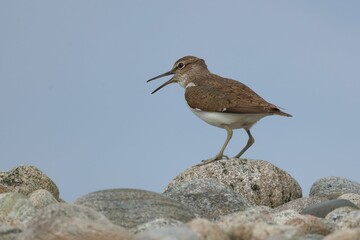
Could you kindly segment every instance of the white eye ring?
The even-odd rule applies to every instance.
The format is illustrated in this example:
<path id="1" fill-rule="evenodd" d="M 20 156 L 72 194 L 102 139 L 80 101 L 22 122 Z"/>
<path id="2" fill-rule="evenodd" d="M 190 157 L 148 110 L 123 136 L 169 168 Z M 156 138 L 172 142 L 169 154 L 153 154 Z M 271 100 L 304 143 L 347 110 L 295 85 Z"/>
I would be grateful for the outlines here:
<path id="1" fill-rule="evenodd" d="M 183 62 L 179 62 L 177 65 L 178 68 L 181 69 L 185 67 L 185 64 Z"/>

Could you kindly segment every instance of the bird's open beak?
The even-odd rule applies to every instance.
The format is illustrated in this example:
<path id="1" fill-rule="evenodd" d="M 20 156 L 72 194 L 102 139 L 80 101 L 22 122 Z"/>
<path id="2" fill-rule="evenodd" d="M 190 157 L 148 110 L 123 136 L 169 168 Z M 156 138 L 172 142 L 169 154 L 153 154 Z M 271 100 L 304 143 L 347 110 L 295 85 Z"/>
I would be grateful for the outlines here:
<path id="1" fill-rule="evenodd" d="M 152 94 L 156 92 L 167 85 L 172 83 L 177 82 L 173 79 L 175 78 L 172 78 L 160 86 L 151 93 Z M 166 76 L 168 76 L 174 74 L 174 73 L 171 69 L 171 71 L 164 73 L 148 80 L 147 82 L 149 82 L 156 79 Z"/>

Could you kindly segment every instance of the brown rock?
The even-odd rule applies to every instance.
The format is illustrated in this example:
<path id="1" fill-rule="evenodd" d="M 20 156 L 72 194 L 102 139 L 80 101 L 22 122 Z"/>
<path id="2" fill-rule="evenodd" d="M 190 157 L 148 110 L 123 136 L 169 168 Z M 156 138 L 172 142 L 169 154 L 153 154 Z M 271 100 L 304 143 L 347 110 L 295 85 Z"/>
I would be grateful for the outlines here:
<path id="1" fill-rule="evenodd" d="M 48 191 L 58 200 L 59 198 L 59 191 L 57 187 L 53 181 L 47 176 L 34 166 L 19 166 L 7 172 L 0 172 L 0 185 L 2 185 L 9 189 L 9 191 L 14 192 L 18 192 L 23 194 L 28 195 L 34 191 L 40 189 L 44 189 Z"/>
<path id="2" fill-rule="evenodd" d="M 327 200 L 329 200 L 325 197 L 311 196 L 313 197 L 304 197 L 296 199 L 279 206 L 274 209 L 276 211 L 282 211 L 290 209 L 294 210 L 299 213 L 305 208 L 311 205 L 322 202 Z"/>
<path id="3" fill-rule="evenodd" d="M 234 191 L 241 193 L 252 203 L 258 205 L 263 205 L 272 207 L 276 207 L 292 200 L 302 197 L 302 191 L 300 185 L 289 174 L 270 163 L 260 160 L 234 159 L 221 160 L 208 164 L 200 166 L 195 166 L 178 175 L 166 188 L 170 188 L 177 184 L 194 179 L 203 179 L 212 178 L 218 180 L 234 189 Z"/>

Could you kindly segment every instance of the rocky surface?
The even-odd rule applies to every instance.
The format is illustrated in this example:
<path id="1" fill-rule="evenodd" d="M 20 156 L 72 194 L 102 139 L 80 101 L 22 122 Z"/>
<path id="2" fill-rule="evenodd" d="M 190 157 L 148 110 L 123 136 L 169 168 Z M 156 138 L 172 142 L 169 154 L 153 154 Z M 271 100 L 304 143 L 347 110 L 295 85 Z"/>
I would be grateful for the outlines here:
<path id="1" fill-rule="evenodd" d="M 80 240 L 84 239 L 125 240 L 229 240 L 237 239 L 242 240 L 354 240 L 360 239 L 360 196 L 357 192 L 358 183 L 339 177 L 326 177 L 314 183 L 310 197 L 300 197 L 301 189 L 288 174 L 266 162 L 253 160 L 232 161 L 219 161 L 208 165 L 194 167 L 182 173 L 171 182 L 163 194 L 136 189 L 111 189 L 94 192 L 81 197 L 74 203 L 60 202 L 56 185 L 37 168 L 20 166 L 5 174 L 0 173 L 0 240 Z M 263 195 L 262 191 L 270 191 L 266 185 L 273 187 L 273 193 L 268 196 Z M 284 187 L 293 189 L 284 192 Z M 251 192 L 246 195 L 243 191 Z"/>
<path id="2" fill-rule="evenodd" d="M 250 203 L 257 205 L 263 205 L 271 207 L 276 207 L 293 200 L 302 197 L 302 191 L 300 186 L 297 181 L 284 171 L 278 168 L 272 164 L 261 160 L 252 160 L 232 158 L 228 160 L 220 160 L 207 165 L 195 166 L 181 173 L 168 185 L 166 190 L 172 188 L 176 185 L 195 179 L 215 179 L 225 184 L 248 199 Z"/>

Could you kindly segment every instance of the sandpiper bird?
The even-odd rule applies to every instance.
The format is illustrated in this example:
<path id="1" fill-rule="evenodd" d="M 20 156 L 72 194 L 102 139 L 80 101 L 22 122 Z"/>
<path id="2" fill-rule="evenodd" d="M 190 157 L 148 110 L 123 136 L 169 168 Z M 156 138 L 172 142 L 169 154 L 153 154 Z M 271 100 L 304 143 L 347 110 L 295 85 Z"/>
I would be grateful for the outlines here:
<path id="1" fill-rule="evenodd" d="M 276 115 L 291 117 L 291 115 L 282 111 L 276 106 L 270 103 L 265 100 L 244 84 L 235 80 L 224 78 L 211 73 L 208 69 L 204 60 L 193 56 L 186 56 L 176 61 L 172 69 L 167 72 L 148 80 L 147 82 L 169 75 L 174 75 L 172 78 L 153 91 L 152 94 L 169 84 L 177 82 L 185 89 L 185 99 L 191 111 L 200 118 L 209 124 L 217 127 L 224 128 L 227 132 L 227 137 L 219 153 L 214 157 L 207 160 L 203 160 L 200 165 L 206 164 L 223 158 L 225 149 L 232 136 L 233 130 L 243 128 L 249 136 L 248 141 L 244 148 L 234 158 L 238 158 L 254 143 L 254 139 L 251 134 L 250 129 L 254 124 L 265 116 Z"/>

